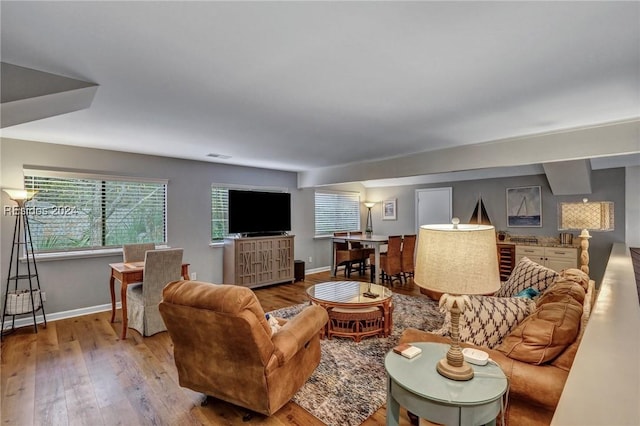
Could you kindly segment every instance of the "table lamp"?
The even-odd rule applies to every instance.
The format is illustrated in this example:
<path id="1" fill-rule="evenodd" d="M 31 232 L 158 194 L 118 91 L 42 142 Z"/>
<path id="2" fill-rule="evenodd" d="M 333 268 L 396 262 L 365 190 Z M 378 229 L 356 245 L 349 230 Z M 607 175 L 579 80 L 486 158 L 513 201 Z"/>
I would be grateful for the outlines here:
<path id="1" fill-rule="evenodd" d="M 452 224 L 420 225 L 416 258 L 414 282 L 419 286 L 435 292 L 444 293 L 440 299 L 440 307 L 446 307 L 451 313 L 451 326 L 450 333 L 452 342 L 445 358 L 441 359 L 436 366 L 437 371 L 444 377 L 460 381 L 472 379 L 474 373 L 472 367 L 464 360 L 459 342 L 459 319 L 466 306 L 470 306 L 469 295 L 492 294 L 500 288 L 500 282 L 495 231 L 494 226 L 484 225 L 459 224 L 459 219 L 453 218 Z"/>
<path id="2" fill-rule="evenodd" d="M 588 230 L 597 231 L 610 231 L 614 230 L 614 203 L 605 201 L 599 202 L 589 202 L 586 197 L 580 202 L 559 203 L 558 214 L 559 230 L 581 230 L 579 237 L 581 240 L 581 252 L 580 257 L 581 265 L 580 269 L 587 274 L 589 274 L 589 256 L 588 252 L 590 235 Z"/>
<path id="3" fill-rule="evenodd" d="M 365 231 L 365 235 L 368 237 L 371 237 L 373 232 L 372 225 L 372 220 L 371 209 L 375 204 L 375 202 L 364 202 L 365 207 L 369 208 L 368 209 L 367 219 Z"/>

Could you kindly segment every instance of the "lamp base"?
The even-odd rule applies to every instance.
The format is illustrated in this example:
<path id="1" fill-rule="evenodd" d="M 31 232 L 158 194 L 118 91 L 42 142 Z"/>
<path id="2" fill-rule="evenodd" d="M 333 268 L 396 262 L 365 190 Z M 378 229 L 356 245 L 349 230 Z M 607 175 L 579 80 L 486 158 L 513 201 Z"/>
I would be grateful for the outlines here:
<path id="1" fill-rule="evenodd" d="M 438 373 L 445 377 L 453 380 L 462 381 L 466 381 L 472 379 L 474 375 L 474 371 L 472 367 L 465 361 L 463 361 L 461 366 L 458 367 L 450 365 L 446 358 L 442 358 L 438 363 L 436 367 Z"/>

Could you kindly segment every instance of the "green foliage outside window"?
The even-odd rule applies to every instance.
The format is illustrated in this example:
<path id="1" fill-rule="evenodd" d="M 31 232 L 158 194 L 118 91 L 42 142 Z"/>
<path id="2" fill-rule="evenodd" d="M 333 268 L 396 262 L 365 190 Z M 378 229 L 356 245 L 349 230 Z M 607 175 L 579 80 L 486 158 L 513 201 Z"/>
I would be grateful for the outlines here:
<path id="1" fill-rule="evenodd" d="M 121 246 L 128 243 L 151 242 L 160 244 L 166 242 L 166 183 L 134 182 L 129 181 L 38 176 L 25 176 L 25 189 L 36 192 L 34 198 L 27 203 L 27 213 L 29 220 L 33 244 L 36 251 L 57 251 Z"/>

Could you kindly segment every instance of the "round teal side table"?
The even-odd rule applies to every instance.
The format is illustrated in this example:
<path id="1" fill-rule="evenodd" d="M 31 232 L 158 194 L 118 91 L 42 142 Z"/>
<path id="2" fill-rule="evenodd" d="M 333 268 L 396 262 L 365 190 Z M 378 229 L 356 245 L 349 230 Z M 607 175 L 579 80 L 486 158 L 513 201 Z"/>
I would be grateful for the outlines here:
<path id="1" fill-rule="evenodd" d="M 387 413 L 386 422 L 387 426 L 399 426 L 400 405 L 416 415 L 430 421 L 447 425 L 471 426 L 493 424 L 502 407 L 502 397 L 507 391 L 508 383 L 505 375 L 497 365 L 490 363 L 484 366 L 472 365 L 475 377 L 467 381 L 456 381 L 441 376 L 436 370 L 436 363 L 446 355 L 449 345 L 437 343 L 422 342 L 411 344 L 422 349 L 422 353 L 413 359 L 408 359 L 391 351 L 385 356 L 385 366 L 388 378 L 387 385 Z"/>

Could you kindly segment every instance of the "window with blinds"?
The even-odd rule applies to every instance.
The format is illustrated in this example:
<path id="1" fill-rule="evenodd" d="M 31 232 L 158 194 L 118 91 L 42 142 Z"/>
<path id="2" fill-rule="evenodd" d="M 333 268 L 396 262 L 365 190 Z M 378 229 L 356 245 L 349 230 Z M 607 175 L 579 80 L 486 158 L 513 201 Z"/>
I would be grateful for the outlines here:
<path id="1" fill-rule="evenodd" d="M 212 209 L 211 213 L 212 217 L 211 236 L 212 241 L 220 241 L 228 235 L 228 188 L 212 186 L 211 191 L 211 203 Z"/>
<path id="2" fill-rule="evenodd" d="M 152 242 L 159 244 L 166 244 L 166 197 L 167 181 L 143 180 L 86 175 L 74 173 L 25 171 L 25 190 L 36 192 L 35 196 L 27 205 L 27 210 L 34 250 L 38 252 L 86 250 L 111 247 L 118 247 L 129 243 Z"/>
<path id="3" fill-rule="evenodd" d="M 330 235 L 337 231 L 354 231 L 360 229 L 360 202 L 358 193 L 346 192 L 315 191 L 315 236 Z"/>

